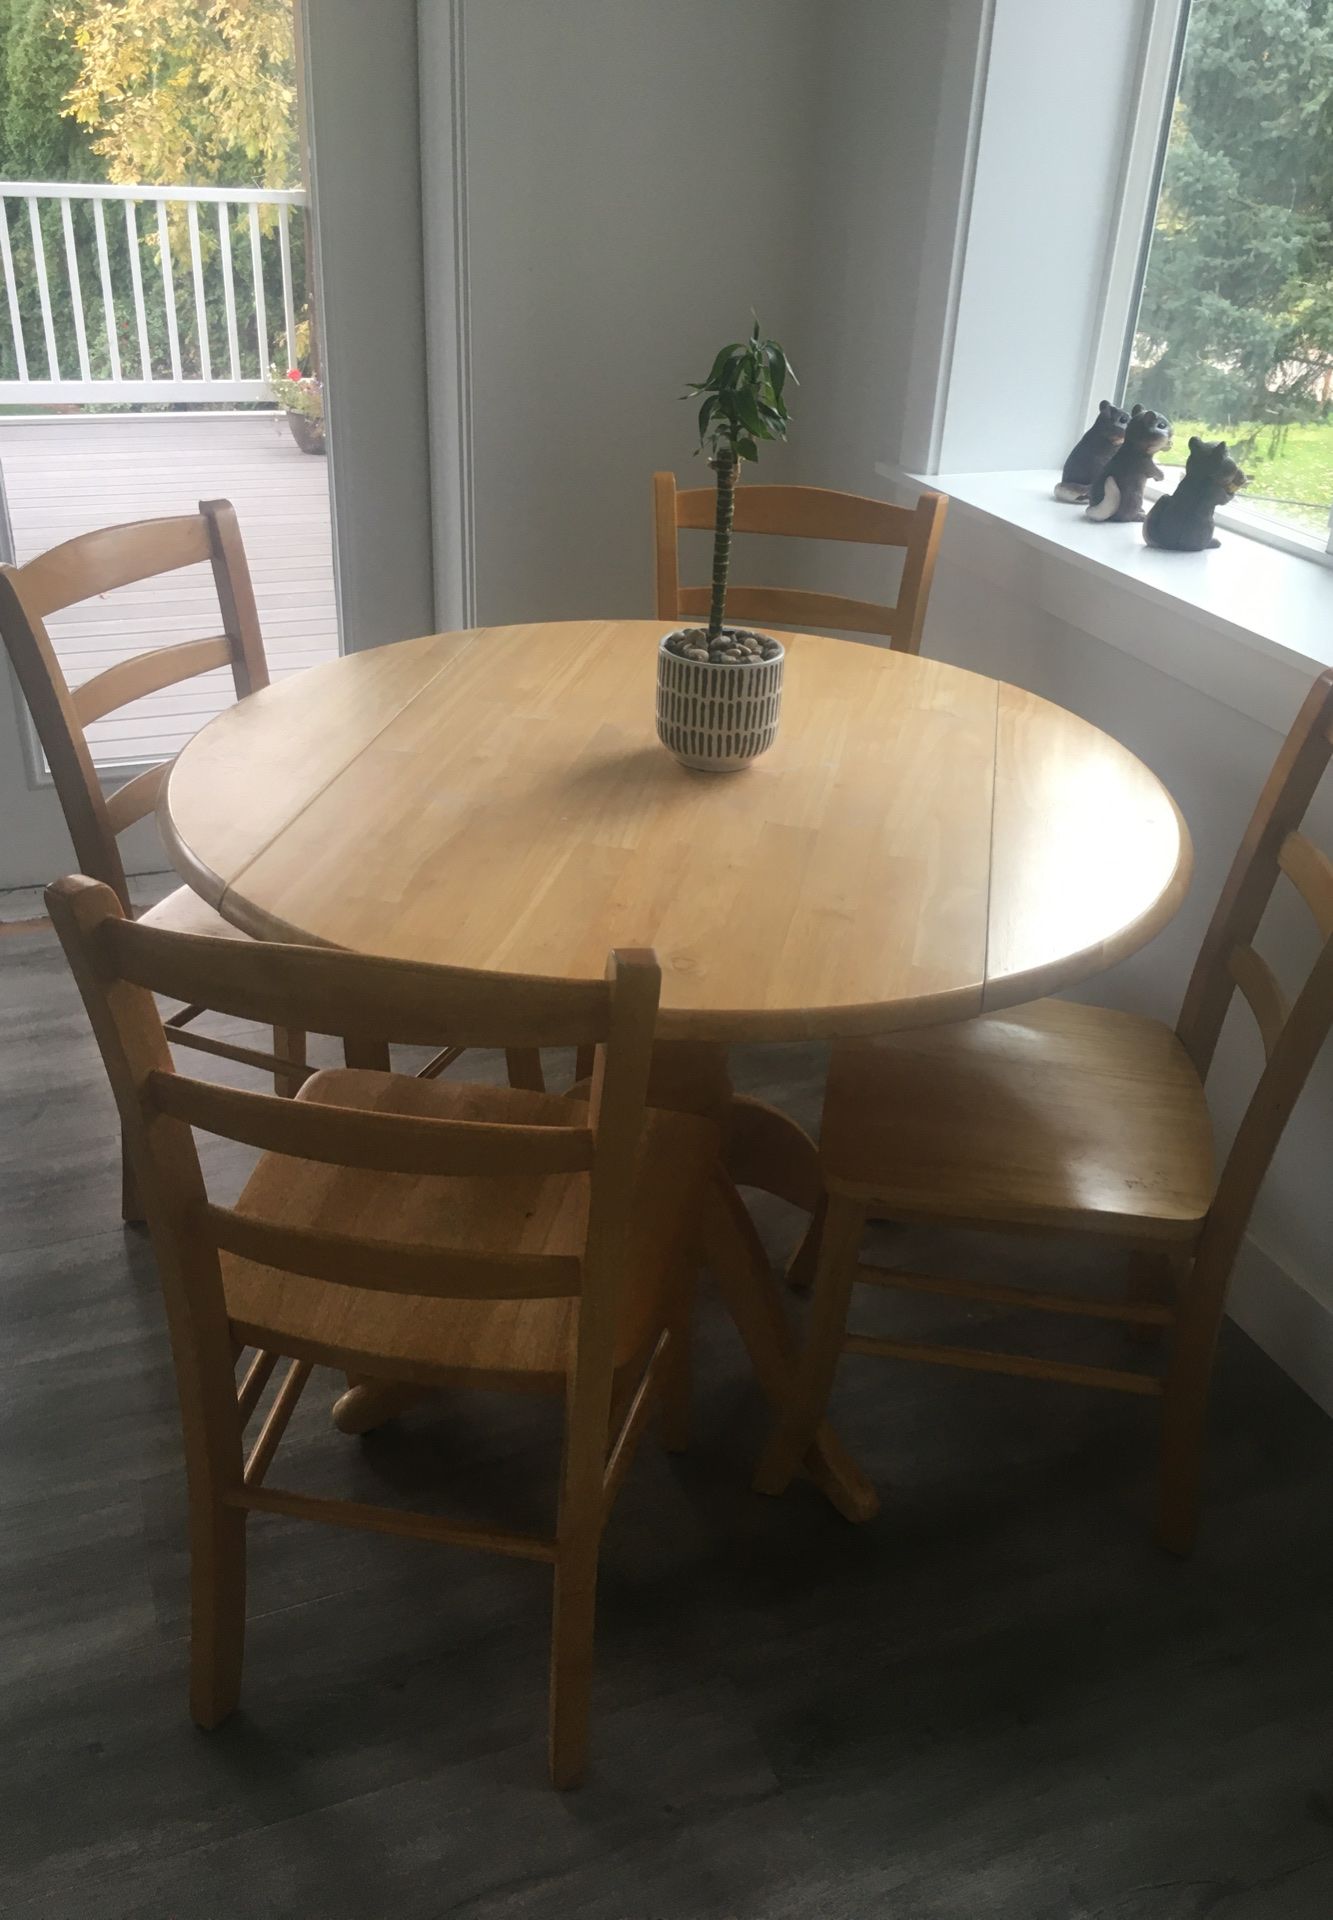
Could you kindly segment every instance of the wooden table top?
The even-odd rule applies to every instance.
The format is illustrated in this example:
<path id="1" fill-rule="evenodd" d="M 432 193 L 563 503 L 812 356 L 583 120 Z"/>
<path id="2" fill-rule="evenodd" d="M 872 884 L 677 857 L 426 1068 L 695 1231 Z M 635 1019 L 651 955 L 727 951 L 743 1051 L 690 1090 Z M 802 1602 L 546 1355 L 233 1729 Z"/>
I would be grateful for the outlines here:
<path id="1" fill-rule="evenodd" d="M 739 774 L 683 770 L 655 740 L 653 684 L 662 621 L 583 621 L 443 634 L 348 656 L 262 690 L 212 721 L 178 756 L 158 812 L 173 859 L 187 880 L 231 922 L 252 933 L 464 967 L 561 977 L 601 977 L 610 946 L 655 946 L 663 963 L 663 1036 L 718 1041 L 861 1035 L 1009 1006 L 1089 976 L 1141 946 L 1173 916 L 1189 881 L 1190 837 L 1168 792 L 1128 750 L 1083 720 L 1025 691 L 931 660 L 813 635 L 789 636 L 781 733 L 769 753 Z"/>

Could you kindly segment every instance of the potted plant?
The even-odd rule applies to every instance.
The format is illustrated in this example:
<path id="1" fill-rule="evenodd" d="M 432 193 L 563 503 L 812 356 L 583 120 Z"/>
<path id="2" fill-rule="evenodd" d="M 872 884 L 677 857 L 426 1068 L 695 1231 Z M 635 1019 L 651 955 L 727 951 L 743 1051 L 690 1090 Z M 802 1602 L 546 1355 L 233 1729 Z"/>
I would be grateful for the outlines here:
<path id="1" fill-rule="evenodd" d="M 716 477 L 716 505 L 710 609 L 706 627 L 679 629 L 663 638 L 658 657 L 657 726 L 659 738 L 685 765 L 711 771 L 734 770 L 760 756 L 777 736 L 785 652 L 777 639 L 724 624 L 736 488 L 741 461 L 757 461 L 760 441 L 785 440 L 789 416 L 784 397 L 787 381 L 796 382 L 783 349 L 776 340 L 762 337 L 757 319 L 748 339 L 721 348 L 705 381 L 688 385 L 685 397 L 703 397 L 699 413 L 700 444 Z"/>
<path id="2" fill-rule="evenodd" d="M 293 438 L 302 452 L 323 456 L 325 450 L 324 409 L 322 383 L 318 377 L 304 375 L 299 368 L 291 368 L 284 374 L 271 367 L 269 379 L 270 391 L 280 410 L 284 412 Z"/>

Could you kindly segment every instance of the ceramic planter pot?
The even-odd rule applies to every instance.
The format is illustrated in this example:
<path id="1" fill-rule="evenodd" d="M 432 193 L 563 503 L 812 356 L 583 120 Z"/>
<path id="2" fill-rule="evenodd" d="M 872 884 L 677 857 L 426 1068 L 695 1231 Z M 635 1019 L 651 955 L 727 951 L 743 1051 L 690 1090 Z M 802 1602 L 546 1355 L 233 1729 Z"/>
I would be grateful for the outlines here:
<path id="1" fill-rule="evenodd" d="M 658 738 L 683 765 L 706 772 L 738 771 L 763 754 L 776 738 L 780 718 L 785 652 L 781 647 L 772 659 L 718 664 L 685 658 L 667 649 L 675 634 L 665 636 L 658 651 L 656 718 Z"/>
<path id="2" fill-rule="evenodd" d="M 318 455 L 326 454 L 323 418 L 315 419 L 290 409 L 286 415 L 288 425 L 294 440 L 303 453 Z"/>

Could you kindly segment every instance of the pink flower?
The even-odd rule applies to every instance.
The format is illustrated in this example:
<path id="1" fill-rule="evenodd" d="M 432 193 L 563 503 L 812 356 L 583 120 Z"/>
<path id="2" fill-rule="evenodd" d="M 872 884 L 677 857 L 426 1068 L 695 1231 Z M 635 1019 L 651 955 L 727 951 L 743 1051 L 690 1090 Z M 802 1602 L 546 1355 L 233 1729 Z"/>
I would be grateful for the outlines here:
<path id="1" fill-rule="evenodd" d="M 304 377 L 298 367 L 289 369 L 286 377 L 290 380 L 299 382 Z"/>

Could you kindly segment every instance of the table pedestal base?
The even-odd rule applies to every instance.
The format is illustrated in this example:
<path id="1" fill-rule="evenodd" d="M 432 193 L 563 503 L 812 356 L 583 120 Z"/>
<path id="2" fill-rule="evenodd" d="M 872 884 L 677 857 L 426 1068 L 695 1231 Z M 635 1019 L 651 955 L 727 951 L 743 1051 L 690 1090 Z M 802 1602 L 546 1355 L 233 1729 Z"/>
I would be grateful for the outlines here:
<path id="1" fill-rule="evenodd" d="M 724 1047 L 692 1042 L 668 1042 L 656 1048 L 650 1092 L 652 1105 L 715 1118 L 722 1133 L 723 1154 L 703 1225 L 701 1251 L 740 1334 L 764 1396 L 776 1411 L 786 1407 L 795 1379 L 797 1343 L 758 1233 L 737 1189 L 744 1184 L 769 1192 L 811 1212 L 812 1224 L 788 1271 L 797 1280 L 811 1272 L 823 1202 L 817 1148 L 801 1127 L 782 1111 L 732 1089 Z M 840 1512 L 853 1522 L 869 1518 L 879 1509 L 876 1491 L 825 1423 L 819 1430 L 802 1466 Z M 429 1395 L 424 1389 L 399 1383 L 364 1380 L 351 1384 L 334 1406 L 334 1422 L 345 1434 L 365 1433 Z"/>

